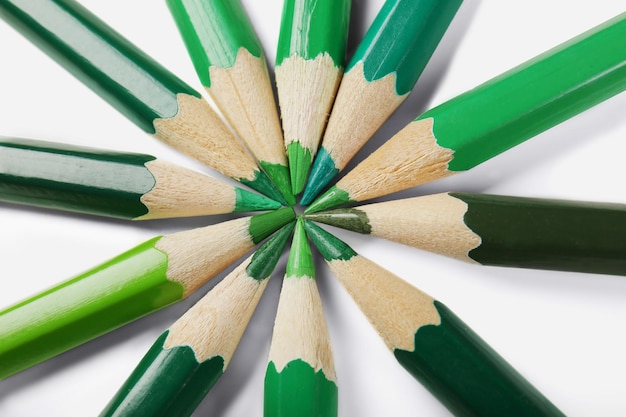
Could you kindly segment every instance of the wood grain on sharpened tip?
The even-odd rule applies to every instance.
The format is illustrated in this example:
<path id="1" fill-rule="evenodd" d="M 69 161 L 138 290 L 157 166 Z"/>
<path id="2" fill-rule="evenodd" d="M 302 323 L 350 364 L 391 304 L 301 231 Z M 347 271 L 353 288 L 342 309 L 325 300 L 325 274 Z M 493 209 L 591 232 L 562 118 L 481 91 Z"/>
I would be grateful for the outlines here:
<path id="1" fill-rule="evenodd" d="M 182 167 L 157 159 L 150 155 L 110 151 L 28 139 L 0 137 L 0 201 L 131 220 L 141 220 L 174 217 L 182 217 L 277 209 L 280 203 Z"/>
<path id="2" fill-rule="evenodd" d="M 293 194 L 297 195 L 303 190 L 312 161 L 316 153 L 343 73 L 351 5 L 351 0 L 285 0 L 283 8 L 276 62 L 275 75 L 284 133 L 285 144 L 289 161 Z"/>
<path id="3" fill-rule="evenodd" d="M 308 205 L 347 164 L 358 151 L 374 134 L 405 99 L 413 88 L 460 6 L 463 0 L 387 0 L 384 4 L 349 63 L 339 89 L 321 145 L 302 199 L 302 204 Z"/>
<path id="4" fill-rule="evenodd" d="M 0 0 L 0 16 L 37 46 L 144 131 L 176 149 L 278 201 L 282 200 L 282 196 L 268 178 L 259 170 L 256 163 L 199 93 L 186 84 L 101 20 L 74 0 Z M 68 108 L 68 112 L 77 112 L 80 107 L 77 103 L 75 109 Z"/>
<path id="5" fill-rule="evenodd" d="M 296 204 L 292 194 L 289 173 L 280 123 L 265 59 L 261 45 L 249 19 L 239 0 L 167 0 L 168 6 L 181 34 L 200 80 L 213 100 L 255 157 L 262 168 L 276 185 L 290 205 Z"/>
<path id="6" fill-rule="evenodd" d="M 82 274 L 0 312 L 0 379 L 5 378 L 152 312 L 182 299 L 193 292 L 280 227 L 295 219 L 295 212 L 290 207 L 272 212 L 234 220 L 202 228 L 156 237 Z"/>
<path id="7" fill-rule="evenodd" d="M 110 402 L 99 416 L 158 416 L 177 417 L 190 416 L 226 369 L 265 288 L 269 277 L 274 269 L 284 249 L 295 223 L 292 221 L 264 243 L 255 253 L 236 268 L 160 336 Z"/>
<path id="8" fill-rule="evenodd" d="M 546 52 L 495 78 L 426 112 L 395 135 L 309 206 L 308 213 L 327 209 L 351 202 L 363 201 L 406 189 L 467 170 L 570 118 L 626 89 L 626 50 L 623 46 L 626 38 L 626 12 Z"/>
<path id="9" fill-rule="evenodd" d="M 265 379 L 264 402 L 264 413 L 266 417 L 288 416 L 311 417 L 323 416 L 327 417 L 338 416 L 338 395 L 335 372 L 330 343 L 321 300 L 315 280 L 314 262 L 303 226 L 303 220 L 301 216 L 297 224 L 287 264 L 287 269 L 280 296 Z"/>
<path id="10" fill-rule="evenodd" d="M 487 265 L 626 275 L 626 205 L 616 204 L 460 193 L 446 193 L 311 214 L 308 219 L 371 235 L 462 260 Z"/>
<path id="11" fill-rule="evenodd" d="M 402 366 L 417 379 L 455 415 L 492 417 L 511 416 L 564 416 L 559 410 L 520 374 L 444 305 L 380 266 L 354 252 L 348 245 L 309 221 L 305 225 L 308 236 L 315 244 L 333 272 L 355 301 Z"/>

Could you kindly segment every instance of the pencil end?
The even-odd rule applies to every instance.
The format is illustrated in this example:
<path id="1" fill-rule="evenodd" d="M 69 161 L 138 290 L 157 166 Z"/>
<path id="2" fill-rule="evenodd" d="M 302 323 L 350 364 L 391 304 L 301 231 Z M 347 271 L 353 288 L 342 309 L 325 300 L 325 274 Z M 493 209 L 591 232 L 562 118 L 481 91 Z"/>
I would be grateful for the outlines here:
<path id="1" fill-rule="evenodd" d="M 266 174 L 260 171 L 256 171 L 255 174 L 254 179 L 250 180 L 244 179 L 238 179 L 241 183 L 248 186 L 270 198 L 274 200 L 279 202 L 284 205 L 289 205 L 281 193 L 267 176 Z"/>
<path id="2" fill-rule="evenodd" d="M 318 195 L 331 181 L 339 172 L 339 171 L 330 155 L 322 145 L 319 151 L 312 166 L 308 181 L 301 200 L 301 205 L 309 205 Z"/>
<path id="3" fill-rule="evenodd" d="M 345 204 L 352 202 L 347 191 L 341 189 L 336 186 L 334 186 L 316 200 L 305 210 L 305 214 L 309 215 L 309 214 L 329 209 Z"/>
<path id="4" fill-rule="evenodd" d="M 286 269 L 286 277 L 306 277 L 313 278 L 315 274 L 314 264 L 312 254 L 306 235 L 304 228 L 304 219 L 300 216 L 297 221 Z"/>
<path id="5" fill-rule="evenodd" d="M 236 187 L 235 188 L 235 206 L 233 212 L 235 213 L 261 211 L 265 211 L 279 209 L 283 204 L 264 196 Z"/>
<path id="6" fill-rule="evenodd" d="M 294 209 L 290 207 L 287 207 L 267 213 L 254 216 L 250 218 L 249 231 L 252 240 L 255 244 L 258 243 L 273 233 L 281 227 L 291 222 L 296 219 L 296 215 Z"/>
<path id="7" fill-rule="evenodd" d="M 296 222 L 292 221 L 284 226 L 262 245 L 255 253 L 246 269 L 246 273 L 251 277 L 260 281 L 268 278 L 275 268 L 283 252 L 289 238 Z"/>
<path id="8" fill-rule="evenodd" d="M 349 246 L 347 244 L 309 220 L 304 220 L 304 226 L 307 235 L 313 242 L 324 259 L 329 262 L 336 260 L 348 260 L 357 255 L 357 253 Z"/>
<path id="9" fill-rule="evenodd" d="M 290 174 L 289 169 L 286 165 L 276 164 L 261 161 L 259 164 L 283 197 L 288 206 L 296 205 L 296 200 L 292 190 L 292 182 L 290 178 Z"/>
<path id="10" fill-rule="evenodd" d="M 306 183 L 309 170 L 312 163 L 312 154 L 310 150 L 304 147 L 298 142 L 293 142 L 287 146 L 287 154 L 290 168 L 292 192 L 295 196 L 302 192 Z"/>

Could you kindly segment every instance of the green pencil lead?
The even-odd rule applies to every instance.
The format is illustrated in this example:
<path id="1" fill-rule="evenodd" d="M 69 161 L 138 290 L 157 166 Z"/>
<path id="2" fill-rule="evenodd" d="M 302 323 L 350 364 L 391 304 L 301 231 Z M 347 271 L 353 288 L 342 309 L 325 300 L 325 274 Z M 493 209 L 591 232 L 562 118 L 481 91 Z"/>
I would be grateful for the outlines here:
<path id="1" fill-rule="evenodd" d="M 301 193 L 306 183 L 307 177 L 312 161 L 312 155 L 310 150 L 305 148 L 298 142 L 293 142 L 287 146 L 287 153 L 289 162 L 291 178 L 292 191 L 295 196 Z"/>
<path id="2" fill-rule="evenodd" d="M 284 165 L 267 163 L 260 161 L 259 163 L 270 179 L 272 179 L 276 187 L 280 192 L 287 204 L 287 205 L 291 206 L 296 204 L 296 199 L 292 190 L 292 183 L 290 177 L 290 172 L 288 167 Z"/>
<path id="3" fill-rule="evenodd" d="M 239 179 L 240 182 L 262 193 L 272 199 L 278 201 L 284 205 L 290 205 L 283 196 L 281 192 L 277 188 L 275 184 L 268 178 L 266 174 L 261 171 L 257 171 L 253 180 Z"/>
<path id="4" fill-rule="evenodd" d="M 236 187 L 235 190 L 236 196 L 235 213 L 255 211 L 275 210 L 282 207 L 281 203 L 267 197 L 253 193 L 249 191 Z"/>
<path id="5" fill-rule="evenodd" d="M 305 209 L 305 214 L 309 214 L 329 209 L 352 202 L 354 201 L 350 199 L 349 194 L 345 191 L 335 186 L 333 186 L 325 193 L 314 201 L 310 206 Z"/>
<path id="6" fill-rule="evenodd" d="M 330 155 L 323 146 L 322 146 L 318 152 L 312 167 L 301 201 L 301 205 L 309 205 L 330 182 L 338 173 L 339 171 Z"/>
<path id="7" fill-rule="evenodd" d="M 306 277 L 315 278 L 315 271 L 313 259 L 311 251 L 304 228 L 304 219 L 301 215 L 297 221 L 286 269 L 286 277 Z"/>
<path id="8" fill-rule="evenodd" d="M 258 243 L 273 233 L 281 227 L 294 220 L 296 217 L 295 211 L 290 207 L 284 208 L 271 212 L 257 215 L 250 218 L 249 232 L 254 243 Z"/>
<path id="9" fill-rule="evenodd" d="M 357 255 L 357 253 L 348 245 L 330 233 L 308 220 L 304 220 L 304 226 L 307 235 L 313 242 L 325 260 L 329 261 L 338 260 L 348 260 Z"/>
<path id="10" fill-rule="evenodd" d="M 370 234 L 372 229 L 370 222 L 366 213 L 360 210 L 352 208 L 346 208 L 344 209 L 340 209 L 317 212 L 305 215 L 306 219 L 353 231 L 364 234 Z"/>
<path id="11" fill-rule="evenodd" d="M 274 270 L 279 259 L 282 254 L 296 222 L 292 221 L 284 226 L 262 245 L 254 254 L 250 263 L 246 269 L 247 274 L 251 277 L 260 280 L 268 278 Z"/>

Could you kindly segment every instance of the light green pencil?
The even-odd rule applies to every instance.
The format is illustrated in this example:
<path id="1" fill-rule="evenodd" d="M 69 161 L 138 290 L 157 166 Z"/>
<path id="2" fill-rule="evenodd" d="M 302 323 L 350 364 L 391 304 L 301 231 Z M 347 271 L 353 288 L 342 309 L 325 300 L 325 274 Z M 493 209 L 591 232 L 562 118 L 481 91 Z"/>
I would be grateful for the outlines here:
<path id="1" fill-rule="evenodd" d="M 288 204 L 295 205 L 295 199 L 292 194 L 291 184 L 280 123 L 264 54 L 259 40 L 240 0 L 167 0 L 167 3 L 182 36 L 201 83 L 242 140 L 256 158 L 259 164 L 278 187 Z"/>
<path id="2" fill-rule="evenodd" d="M 285 141 L 290 166 L 292 189 L 294 195 L 299 194 L 304 188 L 308 172 L 322 136 L 345 66 L 345 54 L 350 14 L 351 0 L 285 0 L 283 9 L 276 61 L 275 73 Z"/>

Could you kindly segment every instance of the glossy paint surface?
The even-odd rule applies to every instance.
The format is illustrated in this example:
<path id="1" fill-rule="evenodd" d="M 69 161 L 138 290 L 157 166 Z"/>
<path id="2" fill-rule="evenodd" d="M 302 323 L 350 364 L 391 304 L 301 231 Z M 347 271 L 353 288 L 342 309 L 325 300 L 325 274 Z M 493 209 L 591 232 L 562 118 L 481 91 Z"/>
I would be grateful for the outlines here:
<path id="1" fill-rule="evenodd" d="M 175 417 L 190 416 L 204 397 L 223 373 L 224 359 L 219 356 L 213 357 L 199 364 L 192 348 L 184 345 L 167 349 L 163 346 L 170 330 L 166 330 L 156 341 L 115 396 L 99 416 L 117 416 L 121 417 L 140 416 L 150 416 Z"/>
<path id="2" fill-rule="evenodd" d="M 74 0 L 2 0 L 0 4 L 0 17 L 12 25 L 51 57 L 147 133 L 155 133 L 153 120 L 159 118 L 171 118 L 178 113 L 177 94 L 181 93 L 199 97 L 199 94 Z"/>
<path id="3" fill-rule="evenodd" d="M 626 49 L 623 44 L 626 37 L 626 12 L 616 17 L 526 62 L 495 78 L 424 113 L 417 119 L 434 118 L 433 131 L 439 146 L 454 150 L 454 157 L 447 168 L 451 171 L 461 171 L 469 169 L 625 90 L 626 86 Z"/>
<path id="4" fill-rule="evenodd" d="M 159 236 L 130 250 L 93 269 L 5 310 L 0 313 L 0 378 L 4 378 L 90 340 L 158 309 L 182 299 L 184 289 L 181 284 L 169 281 L 166 275 L 168 260 L 167 255 L 155 248 Z"/>
<path id="5" fill-rule="evenodd" d="M 109 151 L 100 151 L 61 144 L 23 139 L 0 139 L 0 200 L 15 203 L 100 215 L 132 219 L 148 214 L 148 209 L 139 199 L 153 188 L 156 182 L 154 177 L 144 164 L 155 159 L 151 155 L 132 154 Z"/>
<path id="6" fill-rule="evenodd" d="M 410 92 L 413 88 L 461 4 L 463 0 L 387 0 L 356 50 L 345 72 L 349 72 L 358 62 L 363 62 L 363 70 L 365 79 L 370 82 L 380 79 L 390 74 L 395 74 L 396 80 L 396 95 L 401 96 Z"/>
<path id="7" fill-rule="evenodd" d="M 417 379 L 456 415 L 471 416 L 564 416 L 561 412 L 533 386 L 444 305 L 435 300 L 435 306 L 441 318 L 441 325 L 429 325 L 419 328 L 415 335 L 415 348 L 413 352 L 398 349 L 394 351 L 395 358 Z"/>
<path id="8" fill-rule="evenodd" d="M 259 58 L 263 57 L 262 47 L 257 37 L 249 19 L 239 0 L 167 0 L 168 5 L 185 43 L 198 75 L 203 85 L 209 89 L 211 85 L 209 69 L 213 65 L 221 68 L 231 68 L 235 63 L 239 49 L 244 48 L 252 55 Z"/>
<path id="9" fill-rule="evenodd" d="M 318 55 L 326 53 L 331 57 L 337 67 L 343 67 L 345 63 L 345 52 L 350 14 L 351 0 L 285 0 L 283 8 L 280 32 L 277 50 L 276 66 L 280 65 L 283 60 L 293 55 L 297 55 L 304 59 L 315 59 Z"/>
<path id="10" fill-rule="evenodd" d="M 626 275 L 626 206 L 618 204 L 607 204 L 461 193 L 449 193 L 454 197 L 466 202 L 468 206 L 464 219 L 465 224 L 481 238 L 481 245 L 469 252 L 469 256 L 481 264 L 611 274 Z"/>

